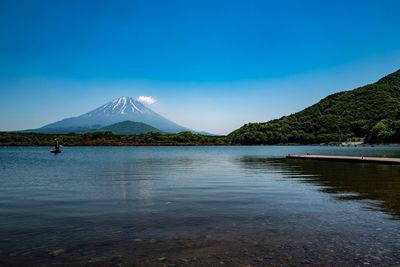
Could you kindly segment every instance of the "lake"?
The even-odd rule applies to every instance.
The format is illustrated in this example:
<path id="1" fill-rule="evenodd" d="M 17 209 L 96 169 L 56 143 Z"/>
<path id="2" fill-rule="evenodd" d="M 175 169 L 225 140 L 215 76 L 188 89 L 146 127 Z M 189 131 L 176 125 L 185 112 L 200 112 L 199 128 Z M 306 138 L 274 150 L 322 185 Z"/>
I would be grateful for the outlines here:
<path id="1" fill-rule="evenodd" d="M 72 266 L 131 266 L 211 266 L 322 266 L 400 266 L 400 166 L 286 159 L 285 155 L 307 153 L 314 154 L 400 157 L 400 147 L 379 146 L 373 147 L 266 146 L 243 146 L 215 147 L 65 147 L 62 154 L 52 155 L 49 147 L 0 147 L 0 266 L 40 266 L 45 265 Z"/>

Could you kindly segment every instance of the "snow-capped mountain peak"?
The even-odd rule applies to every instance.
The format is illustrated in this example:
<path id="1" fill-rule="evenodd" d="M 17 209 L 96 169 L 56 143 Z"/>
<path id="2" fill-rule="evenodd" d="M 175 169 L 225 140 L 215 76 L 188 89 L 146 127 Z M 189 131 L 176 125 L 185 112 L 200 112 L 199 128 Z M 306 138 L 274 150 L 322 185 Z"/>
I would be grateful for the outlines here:
<path id="1" fill-rule="evenodd" d="M 126 114 L 136 112 L 142 113 L 146 111 L 147 109 L 142 103 L 135 99 L 131 97 L 129 97 L 123 96 L 110 102 L 106 104 L 101 108 L 103 113 L 104 114 L 108 114 L 107 113 L 111 115 L 120 114 Z"/>
<path id="2" fill-rule="evenodd" d="M 86 117 L 90 117 L 105 116 L 109 117 L 119 115 L 128 115 L 134 113 L 146 113 L 150 114 L 155 112 L 152 111 L 135 98 L 123 96 L 117 99 L 115 99 L 92 111 L 81 116 Z"/>
<path id="3" fill-rule="evenodd" d="M 122 96 L 107 103 L 89 112 L 77 117 L 68 118 L 45 126 L 39 129 L 47 129 L 45 130 L 62 128 L 67 129 L 73 127 L 85 127 L 89 128 L 97 126 L 107 126 L 116 123 L 129 120 L 129 121 L 145 123 L 158 129 L 165 132 L 176 132 L 185 131 L 189 130 L 167 119 L 148 108 L 140 101 L 132 97 Z"/>

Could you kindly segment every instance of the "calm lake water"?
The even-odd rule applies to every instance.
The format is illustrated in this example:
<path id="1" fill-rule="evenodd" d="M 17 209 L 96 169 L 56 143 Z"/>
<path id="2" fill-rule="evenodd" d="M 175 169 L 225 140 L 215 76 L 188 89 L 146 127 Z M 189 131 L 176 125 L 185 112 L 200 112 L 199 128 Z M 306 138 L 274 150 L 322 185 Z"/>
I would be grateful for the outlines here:
<path id="1" fill-rule="evenodd" d="M 52 155 L 47 147 L 0 147 L 0 265 L 6 266 L 35 265 L 85 265 L 122 266 L 136 264 L 140 266 L 216 265 L 239 266 L 288 266 L 292 265 L 309 266 L 321 265 L 338 266 L 400 266 L 400 166 L 285 159 L 286 155 L 299 153 L 400 157 L 400 147 L 383 147 L 241 146 L 235 147 L 65 147 L 62 154 Z"/>

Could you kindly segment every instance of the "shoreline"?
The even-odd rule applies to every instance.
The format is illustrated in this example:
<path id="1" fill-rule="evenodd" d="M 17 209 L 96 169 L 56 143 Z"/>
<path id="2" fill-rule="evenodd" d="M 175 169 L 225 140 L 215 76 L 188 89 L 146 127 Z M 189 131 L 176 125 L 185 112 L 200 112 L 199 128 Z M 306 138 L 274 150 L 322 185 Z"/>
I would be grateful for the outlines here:
<path id="1" fill-rule="evenodd" d="M 400 147 L 400 143 L 376 144 L 361 144 L 356 146 L 338 145 L 311 144 L 256 144 L 252 145 L 236 144 L 220 144 L 210 143 L 202 144 L 186 143 L 172 144 L 174 143 L 166 144 L 157 144 L 153 143 L 149 144 L 133 144 L 124 143 L 120 144 L 72 144 L 62 145 L 62 147 L 125 147 L 137 147 L 152 146 L 156 147 L 161 146 L 169 147 L 184 146 L 217 146 L 221 147 L 224 146 L 231 147 L 229 146 L 235 147 L 239 146 L 244 147 L 264 146 L 268 147 L 279 146 L 286 146 L 288 147 L 295 146 L 324 147 L 359 147 Z M 54 144 L 0 144 L 0 147 L 54 147 Z"/>
<path id="2" fill-rule="evenodd" d="M 327 239 L 322 239 L 309 228 L 304 230 L 310 243 L 303 242 L 305 234 L 299 230 L 289 233 L 277 231 L 270 232 L 264 227 L 253 229 L 243 228 L 238 229 L 223 229 L 219 231 L 207 231 L 191 235 L 181 234 L 174 236 L 131 236 L 125 239 L 107 240 L 95 242 L 84 242 L 73 245 L 55 246 L 50 246 L 43 248 L 36 248 L 15 252 L 8 251 L 5 255 L 0 256 L 0 264 L 6 266 L 42 266 L 46 265 L 57 266 L 207 266 L 294 266 L 313 265 L 334 266 L 361 265 L 366 262 L 376 266 L 381 264 L 392 265 L 398 264 L 398 259 L 389 252 L 384 253 L 382 259 L 372 258 L 366 251 L 371 247 L 357 238 L 358 244 L 354 245 L 349 238 L 342 235 L 339 243 L 334 245 Z M 376 251 L 381 251 L 379 245 L 372 245 Z M 353 257 L 356 253 L 359 257 Z"/>
<path id="3" fill-rule="evenodd" d="M 9 146 L 9 147 L 28 146 L 53 146 L 56 140 L 65 147 L 70 146 L 305 146 L 350 147 L 385 146 L 400 146 L 400 143 L 363 143 L 360 141 L 332 141 L 323 143 L 319 142 L 311 143 L 306 142 L 302 143 L 291 142 L 279 143 L 260 142 L 249 143 L 237 142 L 231 135 L 221 136 L 213 136 L 184 132 L 173 134 L 161 134 L 149 133 L 137 135 L 120 135 L 109 132 L 98 132 L 83 134 L 70 133 L 68 134 L 51 134 L 29 133 L 20 133 L 0 132 L 0 147 Z"/>

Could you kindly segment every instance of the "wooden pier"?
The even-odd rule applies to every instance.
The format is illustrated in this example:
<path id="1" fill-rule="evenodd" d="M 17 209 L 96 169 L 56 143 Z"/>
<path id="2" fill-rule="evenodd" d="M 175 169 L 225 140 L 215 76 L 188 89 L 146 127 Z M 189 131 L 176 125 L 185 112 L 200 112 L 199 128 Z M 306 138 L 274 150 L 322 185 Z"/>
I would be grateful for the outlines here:
<path id="1" fill-rule="evenodd" d="M 294 159 L 315 160 L 333 161 L 350 162 L 367 163 L 388 164 L 400 164 L 400 158 L 375 157 L 363 157 L 345 156 L 323 155 L 311 155 L 308 154 L 304 155 L 288 155 L 287 158 Z"/>

